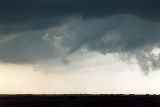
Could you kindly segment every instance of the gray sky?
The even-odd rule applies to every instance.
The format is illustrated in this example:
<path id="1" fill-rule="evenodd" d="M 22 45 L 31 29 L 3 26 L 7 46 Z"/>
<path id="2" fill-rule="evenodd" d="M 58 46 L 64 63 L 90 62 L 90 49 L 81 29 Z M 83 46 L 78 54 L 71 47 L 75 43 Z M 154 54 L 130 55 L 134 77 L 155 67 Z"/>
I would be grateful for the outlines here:
<path id="1" fill-rule="evenodd" d="M 22 0 L 0 0 L 0 57 L 1 65 L 0 72 L 2 75 L 1 86 L 3 90 L 2 93 L 82 93 L 143 93 L 147 92 L 152 93 L 156 93 L 160 91 L 145 90 L 147 87 L 156 90 L 160 90 L 160 87 L 157 86 L 158 82 L 157 75 L 160 75 L 159 71 L 160 65 L 160 44 L 160 16 L 159 14 L 160 8 L 158 0 L 150 1 L 152 0 Z M 140 87 L 136 91 L 133 87 Z M 25 78 L 16 78 L 20 76 Z M 151 81 L 154 77 L 155 75 L 155 80 Z M 133 86 L 129 85 L 133 82 Z M 6 89 L 10 86 L 9 90 Z M 137 81 L 136 77 L 139 78 Z M 19 87 L 18 89 L 14 87 Z"/>

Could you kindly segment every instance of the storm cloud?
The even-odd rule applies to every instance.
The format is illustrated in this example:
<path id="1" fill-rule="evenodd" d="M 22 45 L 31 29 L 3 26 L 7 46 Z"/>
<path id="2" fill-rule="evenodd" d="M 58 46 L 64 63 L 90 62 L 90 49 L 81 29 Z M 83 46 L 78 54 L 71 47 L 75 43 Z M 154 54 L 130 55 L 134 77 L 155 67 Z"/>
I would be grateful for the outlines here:
<path id="1" fill-rule="evenodd" d="M 160 9 L 160 0 L 91 0 L 22 0 L 1 0 L 0 3 L 0 60 L 4 62 L 11 63 L 33 63 L 40 60 L 55 59 L 64 59 L 71 54 L 73 54 L 77 51 L 81 49 L 86 49 L 90 51 L 97 51 L 104 54 L 111 53 L 123 53 L 129 56 L 137 58 L 137 60 L 142 69 L 146 71 L 159 68 L 160 58 L 152 54 L 152 50 L 156 47 L 159 48 L 160 36 L 160 15 L 159 13 Z"/>
<path id="2" fill-rule="evenodd" d="M 44 29 L 49 27 L 63 24 L 64 20 L 71 16 L 80 16 L 83 18 L 99 18 L 108 17 L 112 15 L 119 14 L 130 14 L 135 15 L 142 18 L 150 20 L 158 20 L 160 19 L 159 12 L 160 8 L 159 6 L 160 2 L 157 0 L 152 1 L 150 0 L 97 0 L 29 0 L 25 1 L 17 0 L 1 0 L 0 3 L 0 32 L 1 34 L 5 34 L 24 31 L 27 30 L 39 30 Z"/>

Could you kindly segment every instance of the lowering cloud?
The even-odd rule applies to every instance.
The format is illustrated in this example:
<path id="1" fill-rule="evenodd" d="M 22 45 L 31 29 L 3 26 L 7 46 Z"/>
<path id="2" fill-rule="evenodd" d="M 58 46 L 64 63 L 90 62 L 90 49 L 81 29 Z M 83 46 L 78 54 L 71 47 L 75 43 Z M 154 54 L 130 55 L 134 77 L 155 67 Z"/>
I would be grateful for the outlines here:
<path id="1" fill-rule="evenodd" d="M 32 63 L 36 62 L 40 60 L 55 59 L 65 59 L 70 55 L 81 49 L 85 49 L 91 51 L 96 51 L 100 52 L 104 54 L 109 53 L 118 53 L 130 57 L 126 60 L 130 60 L 131 57 L 135 57 L 142 69 L 146 71 L 159 68 L 159 64 L 160 60 L 159 55 L 155 55 L 151 52 L 155 47 L 159 48 L 160 36 L 159 37 L 160 31 L 160 14 L 159 16 L 160 6 L 157 4 L 160 4 L 158 0 L 150 1 L 152 0 L 44 0 L 30 0 L 26 1 L 18 0 L 0 0 L 0 60 L 4 62 L 11 63 Z"/>

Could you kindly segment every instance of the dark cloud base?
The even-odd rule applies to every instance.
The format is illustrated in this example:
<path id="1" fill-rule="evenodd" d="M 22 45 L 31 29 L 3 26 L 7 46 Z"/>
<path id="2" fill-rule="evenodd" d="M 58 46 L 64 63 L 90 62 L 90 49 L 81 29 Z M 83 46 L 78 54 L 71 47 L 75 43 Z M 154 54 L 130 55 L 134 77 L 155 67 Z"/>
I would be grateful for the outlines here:
<path id="1" fill-rule="evenodd" d="M 22 0 L 0 0 L 0 60 L 4 62 L 11 63 L 33 63 L 39 60 L 55 59 L 56 58 L 60 59 L 68 55 L 73 53 L 83 47 L 89 50 L 100 51 L 98 52 L 104 53 L 123 52 L 129 55 L 133 53 L 138 60 L 142 69 L 147 70 L 149 69 L 147 63 L 151 62 L 150 66 L 154 68 L 159 68 L 158 64 L 160 59 L 154 59 L 151 54 L 149 57 L 142 53 L 141 51 L 148 53 L 160 42 L 159 30 L 160 26 L 160 13 L 159 15 L 160 7 L 160 0 Z M 145 58 L 144 64 L 140 62 Z M 146 47 L 150 47 L 149 50 L 146 51 Z M 136 51 L 140 50 L 139 52 Z"/>

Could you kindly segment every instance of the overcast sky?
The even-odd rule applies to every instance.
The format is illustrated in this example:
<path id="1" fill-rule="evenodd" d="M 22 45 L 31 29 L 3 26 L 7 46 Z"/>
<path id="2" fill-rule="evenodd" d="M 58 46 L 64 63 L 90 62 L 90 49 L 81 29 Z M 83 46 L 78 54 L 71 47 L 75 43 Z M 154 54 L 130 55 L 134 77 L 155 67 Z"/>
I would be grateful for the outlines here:
<path id="1" fill-rule="evenodd" d="M 158 0 L 0 0 L 0 93 L 34 93 L 38 94 L 47 93 L 98 93 L 103 93 L 107 94 L 116 93 L 124 93 L 122 94 L 131 93 L 141 94 L 150 93 L 160 93 L 160 87 L 158 83 L 160 82 L 160 27 L 160 1 Z"/>

